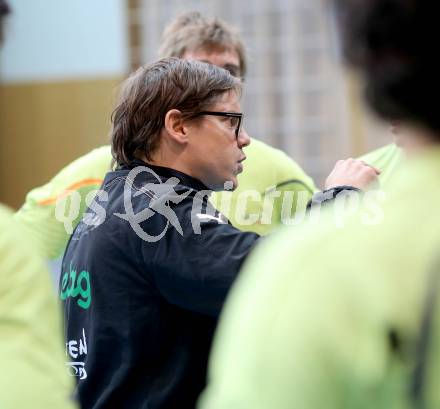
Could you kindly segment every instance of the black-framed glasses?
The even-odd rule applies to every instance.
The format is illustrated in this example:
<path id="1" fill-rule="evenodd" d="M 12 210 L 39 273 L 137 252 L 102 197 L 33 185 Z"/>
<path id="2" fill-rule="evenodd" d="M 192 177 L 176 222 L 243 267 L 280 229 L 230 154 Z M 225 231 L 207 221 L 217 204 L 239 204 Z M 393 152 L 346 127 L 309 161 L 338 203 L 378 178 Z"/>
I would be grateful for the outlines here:
<path id="1" fill-rule="evenodd" d="M 217 116 L 226 117 L 230 119 L 230 122 L 231 128 L 235 128 L 235 133 L 237 140 L 241 131 L 241 128 L 244 115 L 243 113 L 236 112 L 232 112 L 210 111 L 203 111 L 196 114 L 196 116 L 208 115 L 211 116 Z"/>

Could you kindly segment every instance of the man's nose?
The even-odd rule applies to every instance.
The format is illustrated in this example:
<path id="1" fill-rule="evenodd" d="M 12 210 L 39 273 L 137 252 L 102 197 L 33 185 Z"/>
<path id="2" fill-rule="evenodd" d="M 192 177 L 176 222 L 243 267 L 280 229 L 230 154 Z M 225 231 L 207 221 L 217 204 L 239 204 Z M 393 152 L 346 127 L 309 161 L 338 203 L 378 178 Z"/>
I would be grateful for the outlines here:
<path id="1" fill-rule="evenodd" d="M 240 131 L 240 132 L 237 139 L 238 147 L 241 148 L 248 146 L 250 143 L 251 142 L 250 137 L 246 130 L 243 127 Z"/>

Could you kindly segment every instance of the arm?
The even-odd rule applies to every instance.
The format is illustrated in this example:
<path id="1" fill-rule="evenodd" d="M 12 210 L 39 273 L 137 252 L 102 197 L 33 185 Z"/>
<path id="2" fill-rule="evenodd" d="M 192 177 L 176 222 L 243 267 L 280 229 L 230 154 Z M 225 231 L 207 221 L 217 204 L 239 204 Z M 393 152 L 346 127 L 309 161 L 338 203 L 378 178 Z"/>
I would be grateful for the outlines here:
<path id="1" fill-rule="evenodd" d="M 380 175 L 380 171 L 372 166 L 360 160 L 356 160 L 351 158 L 346 160 L 339 160 L 327 178 L 325 183 L 325 187 L 324 191 L 315 193 L 306 207 L 309 209 L 315 205 L 325 204 L 333 201 L 341 193 L 348 191 L 362 192 L 362 191 L 370 188 L 378 183 L 378 175 Z"/>
<path id="2" fill-rule="evenodd" d="M 64 251 L 71 233 L 63 221 L 56 218 L 57 202 L 60 206 L 59 211 L 67 216 L 64 220 L 73 228 L 78 224 L 87 206 L 86 198 L 100 187 L 103 178 L 110 166 L 111 155 L 109 146 L 104 146 L 91 152 L 68 165 L 57 174 L 46 184 L 30 191 L 27 195 L 23 205 L 14 216 L 19 223 L 24 226 L 44 257 L 50 259 L 54 259 L 61 255 Z M 78 207 L 67 206 L 71 199 L 78 201 Z M 63 198 L 67 198 L 64 202 L 60 202 Z"/>
<path id="3" fill-rule="evenodd" d="M 165 237 L 159 241 L 153 262 L 153 269 L 156 285 L 163 296 L 171 303 L 190 310 L 209 315 L 218 316 L 227 294 L 245 259 L 260 237 L 254 233 L 241 232 L 229 224 L 222 224 L 215 220 L 206 219 L 200 222 L 200 234 L 195 233 L 192 225 L 190 216 L 192 201 L 188 199 L 186 205 L 179 209 L 178 218 L 182 221 L 183 237 L 178 233 L 176 229 L 170 228 Z M 150 260 L 145 260 L 147 265 Z M 147 251 L 147 257 L 151 253 Z"/>

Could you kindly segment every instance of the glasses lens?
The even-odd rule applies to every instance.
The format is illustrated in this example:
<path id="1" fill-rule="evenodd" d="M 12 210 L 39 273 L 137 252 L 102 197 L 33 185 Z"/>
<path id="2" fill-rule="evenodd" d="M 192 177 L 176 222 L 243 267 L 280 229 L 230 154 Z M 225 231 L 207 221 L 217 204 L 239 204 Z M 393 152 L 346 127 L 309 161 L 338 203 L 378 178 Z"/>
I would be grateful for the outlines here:
<path id="1" fill-rule="evenodd" d="M 231 116 L 232 117 L 229 117 L 230 126 L 233 128 L 237 128 L 237 127 L 239 124 L 240 119 L 239 117 L 235 117 Z"/>

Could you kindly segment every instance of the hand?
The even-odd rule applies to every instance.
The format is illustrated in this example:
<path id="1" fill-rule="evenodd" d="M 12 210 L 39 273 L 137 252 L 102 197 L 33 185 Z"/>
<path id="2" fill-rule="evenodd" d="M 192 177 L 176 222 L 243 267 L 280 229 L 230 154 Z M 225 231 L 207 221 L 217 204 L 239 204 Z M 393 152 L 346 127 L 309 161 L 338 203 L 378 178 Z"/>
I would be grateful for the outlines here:
<path id="1" fill-rule="evenodd" d="M 347 185 L 364 190 L 373 183 L 378 181 L 379 170 L 369 165 L 362 161 L 350 158 L 351 159 L 342 160 L 338 161 L 332 171 L 327 178 L 325 184 L 325 189 L 327 189 L 338 186 Z"/>

